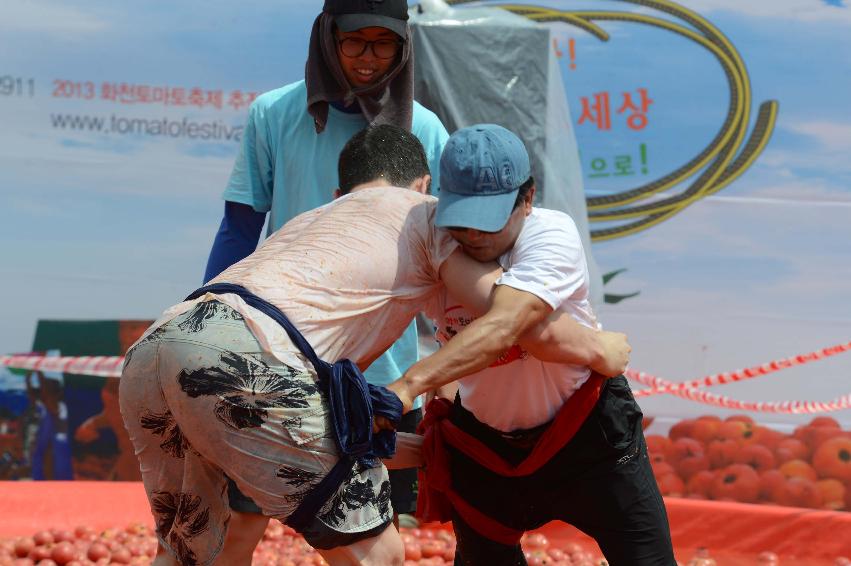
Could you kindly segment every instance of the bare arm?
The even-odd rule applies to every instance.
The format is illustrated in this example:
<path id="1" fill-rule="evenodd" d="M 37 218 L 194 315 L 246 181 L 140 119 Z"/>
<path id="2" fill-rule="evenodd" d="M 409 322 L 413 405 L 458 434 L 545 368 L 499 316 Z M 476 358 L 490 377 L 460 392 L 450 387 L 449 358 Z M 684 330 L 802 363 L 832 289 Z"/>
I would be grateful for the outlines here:
<path id="1" fill-rule="evenodd" d="M 541 361 L 572 364 L 586 366 L 607 377 L 613 377 L 621 374 L 626 370 L 631 349 L 625 334 L 618 332 L 612 332 L 593 329 L 580 324 L 567 313 L 555 310 L 550 316 L 521 337 L 520 344 L 533 356 Z"/>
<path id="2" fill-rule="evenodd" d="M 519 337 L 546 318 L 553 311 L 549 305 L 535 295 L 506 286 L 499 286 L 493 291 L 491 307 L 486 314 L 475 320 L 433 355 L 416 363 L 398 380 L 387 387 L 402 399 L 405 411 L 410 410 L 414 398 L 421 393 L 431 390 L 488 366 L 503 352 L 517 342 Z M 442 271 L 441 276 L 453 295 L 455 291 Z"/>
<path id="3" fill-rule="evenodd" d="M 502 270 L 496 262 L 479 262 L 466 255 L 459 246 L 441 266 L 440 271 L 440 277 L 452 297 L 463 305 L 475 316 L 480 316 L 490 310 L 495 281 L 502 275 Z"/>
<path id="4" fill-rule="evenodd" d="M 517 342 L 533 356 L 541 361 L 572 364 L 587 366 L 600 373 L 609 377 L 620 375 L 625 369 L 631 349 L 624 334 L 596 330 L 583 326 L 565 312 L 555 311 L 523 334 Z M 487 312 L 491 305 L 495 282 L 503 272 L 494 262 L 481 263 L 469 257 L 459 249 L 441 266 L 441 276 L 451 295 L 477 317 Z"/>

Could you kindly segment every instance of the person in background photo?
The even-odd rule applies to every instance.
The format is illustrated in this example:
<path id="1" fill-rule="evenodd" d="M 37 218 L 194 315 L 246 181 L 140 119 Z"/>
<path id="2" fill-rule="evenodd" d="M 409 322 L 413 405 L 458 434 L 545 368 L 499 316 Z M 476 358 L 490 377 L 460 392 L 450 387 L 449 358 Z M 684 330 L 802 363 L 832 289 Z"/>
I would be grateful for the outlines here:
<path id="1" fill-rule="evenodd" d="M 211 249 L 204 280 L 208 281 L 255 250 L 267 215 L 269 235 L 296 215 L 329 202 L 338 183 L 336 165 L 342 147 L 356 133 L 369 124 L 393 124 L 414 133 L 423 146 L 436 186 L 439 158 L 448 134 L 436 115 L 413 100 L 413 49 L 405 0 L 327 0 L 312 27 L 304 79 L 260 95 L 251 105 L 242 145 L 223 196 L 225 203 L 224 216 Z M 418 359 L 417 327 L 413 321 L 399 340 L 369 368 L 365 375 L 369 383 L 383 385 L 392 381 Z M 268 519 L 259 514 L 261 510 L 231 483 L 229 487 L 234 515 L 230 535 L 248 558 L 264 532 Z M 391 475 L 393 509 L 397 514 L 414 512 L 416 501 L 416 470 L 394 470 Z M 418 399 L 415 410 L 405 416 L 398 430 L 413 432 L 422 416 Z"/>
<path id="2" fill-rule="evenodd" d="M 82 422 L 74 432 L 74 440 L 83 444 L 89 444 L 99 439 L 104 431 L 109 430 L 115 435 L 117 453 L 114 463 L 105 478 L 97 478 L 119 481 L 140 481 L 141 477 L 137 460 L 134 453 L 132 444 L 122 421 L 119 404 L 119 380 L 114 378 L 106 378 L 100 393 L 103 410 Z M 125 355 L 130 346 L 140 337 L 151 321 L 125 320 L 118 325 L 119 354 Z"/>
<path id="3" fill-rule="evenodd" d="M 40 415 L 40 390 L 34 380 L 35 376 L 35 372 L 27 372 L 24 378 L 27 398 L 27 404 L 21 416 L 21 425 L 19 433 L 21 437 L 22 452 L 23 460 L 26 466 L 24 473 L 30 477 L 32 473 L 32 456 L 35 450 L 36 439 L 39 425 Z"/>
<path id="4" fill-rule="evenodd" d="M 31 450 L 32 480 L 73 480 L 71 449 L 68 426 L 68 411 L 64 400 L 62 374 L 45 375 L 41 370 L 32 373 L 37 377 L 40 394 L 36 406 L 36 413 L 38 420 L 38 427 L 35 433 L 33 446 Z"/>
<path id="5" fill-rule="evenodd" d="M 120 412 L 118 396 L 119 386 L 119 380 L 114 378 L 107 378 L 100 394 L 103 406 L 102 411 L 90 417 L 78 426 L 74 433 L 74 440 L 80 443 L 87 444 L 97 440 L 103 430 L 111 430 L 115 435 L 118 453 L 114 464 L 105 479 L 119 481 L 139 481 L 141 478 L 137 461 L 128 435 L 124 427 Z"/>

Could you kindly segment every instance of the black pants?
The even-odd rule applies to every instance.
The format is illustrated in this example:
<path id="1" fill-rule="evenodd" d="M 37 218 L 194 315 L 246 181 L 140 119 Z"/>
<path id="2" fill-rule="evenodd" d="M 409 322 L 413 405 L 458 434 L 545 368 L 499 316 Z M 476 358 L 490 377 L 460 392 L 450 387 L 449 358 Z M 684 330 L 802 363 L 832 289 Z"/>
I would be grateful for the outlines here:
<path id="1" fill-rule="evenodd" d="M 450 448 L 453 488 L 472 505 L 508 527 L 525 531 L 540 527 L 552 520 L 561 520 L 574 526 L 595 539 L 611 566 L 669 566 L 675 564 L 666 511 L 650 465 L 641 425 L 642 414 L 624 377 L 609 379 L 604 385 L 599 401 L 570 442 L 545 465 L 532 475 L 514 478 L 503 477 L 482 467 L 456 449 Z M 457 541 L 455 565 L 508 566 L 527 564 L 520 546 L 505 546 L 480 535 L 456 515 L 453 519 Z M 510 439 L 479 421 L 456 400 L 450 419 L 453 423 L 474 436 L 515 465 L 524 459 L 532 449 L 522 446 L 522 439 Z"/>

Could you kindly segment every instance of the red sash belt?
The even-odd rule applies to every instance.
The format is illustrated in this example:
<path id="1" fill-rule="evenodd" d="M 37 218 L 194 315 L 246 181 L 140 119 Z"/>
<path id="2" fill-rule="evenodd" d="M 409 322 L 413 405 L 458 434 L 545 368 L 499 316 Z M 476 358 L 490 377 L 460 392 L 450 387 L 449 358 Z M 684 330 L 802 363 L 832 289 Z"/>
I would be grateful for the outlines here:
<path id="1" fill-rule="evenodd" d="M 528 456 L 516 466 L 511 465 L 476 438 L 454 425 L 448 418 L 452 404 L 449 400 L 436 398 L 427 406 L 424 420 L 420 423 L 417 432 L 424 435 L 422 450 L 426 468 L 419 471 L 419 486 L 417 504 L 417 517 L 427 522 L 434 521 L 445 522 L 450 520 L 453 507 L 463 520 L 483 536 L 506 545 L 513 545 L 519 542 L 523 532 L 506 526 L 483 513 L 464 500 L 452 487 L 447 444 L 459 450 L 485 468 L 506 477 L 527 476 L 537 471 L 568 443 L 595 406 L 605 377 L 592 372 L 591 377 L 567 400 Z"/>

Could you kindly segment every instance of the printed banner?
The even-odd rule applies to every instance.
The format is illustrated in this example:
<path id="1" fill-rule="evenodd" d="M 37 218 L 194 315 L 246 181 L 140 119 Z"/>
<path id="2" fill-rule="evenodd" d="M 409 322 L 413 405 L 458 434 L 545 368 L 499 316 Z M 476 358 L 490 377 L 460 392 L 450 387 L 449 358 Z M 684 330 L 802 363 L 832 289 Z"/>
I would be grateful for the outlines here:
<path id="1" fill-rule="evenodd" d="M 495 6 L 552 30 L 551 52 L 558 58 L 580 158 L 594 258 L 603 274 L 605 301 L 598 310 L 605 328 L 628 332 L 633 348 L 633 366 L 677 383 L 851 340 L 851 110 L 846 100 L 851 84 L 851 9 L 847 0 L 785 0 L 754 2 L 724 0 L 542 0 L 534 2 L 449 2 L 451 11 Z M 248 104 L 260 93 L 303 78 L 309 32 L 321 2 L 254 2 L 250 8 L 225 2 L 206 5 L 114 4 L 104 1 L 12 0 L 5 2 L 0 27 L 0 159 L 3 307 L 0 354 L 31 351 L 37 319 L 151 319 L 199 285 L 223 208 L 220 196 L 241 143 Z M 787 370 L 769 380 L 745 380 L 712 391 L 743 401 L 766 402 L 799 399 L 827 402 L 847 393 L 851 359 L 846 355 Z M 640 399 L 646 413 L 681 417 L 706 411 L 702 404 L 665 394 Z M 851 424 L 851 410 L 833 412 L 834 417 Z M 776 419 L 800 422 L 796 415 L 776 415 Z M 489 68 L 480 68 L 482 82 L 489 79 Z"/>

